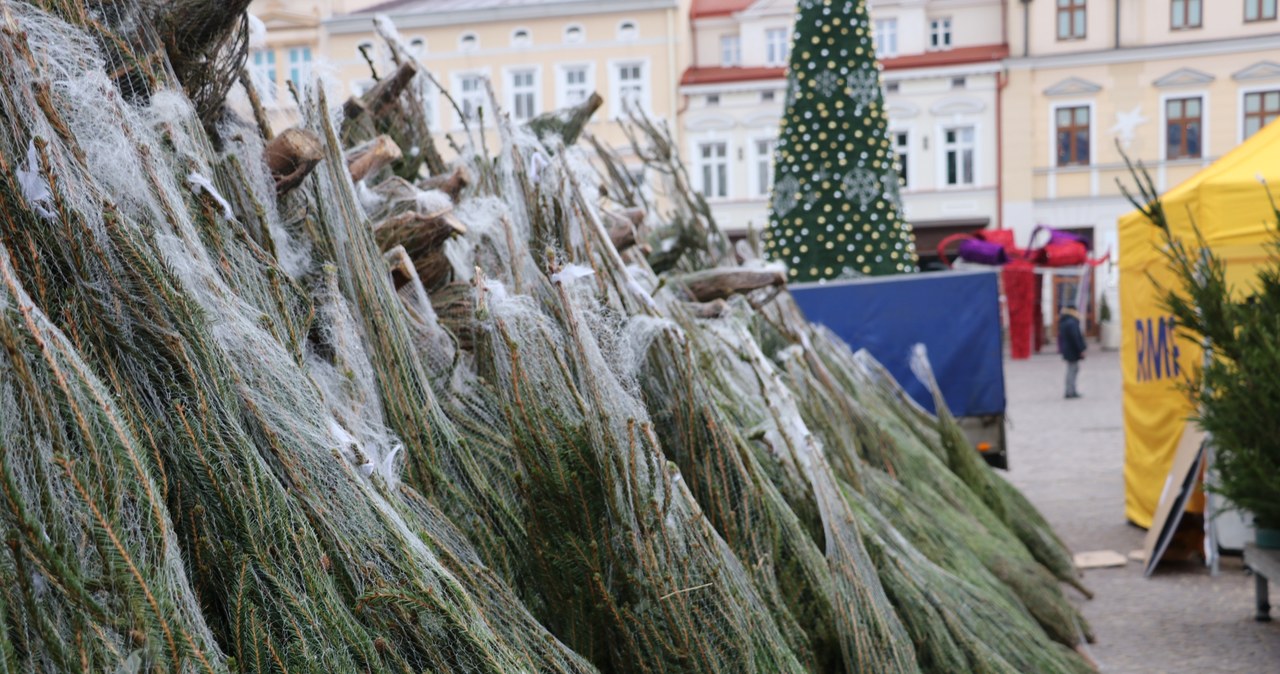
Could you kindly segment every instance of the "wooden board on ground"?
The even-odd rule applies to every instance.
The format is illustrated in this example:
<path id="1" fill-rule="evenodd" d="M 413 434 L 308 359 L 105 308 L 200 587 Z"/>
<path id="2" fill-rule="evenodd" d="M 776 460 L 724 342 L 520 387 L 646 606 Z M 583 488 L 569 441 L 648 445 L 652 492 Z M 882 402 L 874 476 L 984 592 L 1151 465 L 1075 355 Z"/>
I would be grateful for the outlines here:
<path id="1" fill-rule="evenodd" d="M 1144 540 L 1145 578 L 1152 574 L 1168 547 L 1185 511 L 1186 505 L 1197 484 L 1204 458 L 1204 445 L 1207 434 L 1188 422 L 1178 444 L 1171 469 L 1168 475 L 1155 516 Z"/>
<path id="2" fill-rule="evenodd" d="M 1074 564 L 1081 570 L 1090 569 L 1126 566 L 1128 560 L 1124 554 L 1111 550 L 1098 550 L 1078 553 L 1074 555 Z"/>

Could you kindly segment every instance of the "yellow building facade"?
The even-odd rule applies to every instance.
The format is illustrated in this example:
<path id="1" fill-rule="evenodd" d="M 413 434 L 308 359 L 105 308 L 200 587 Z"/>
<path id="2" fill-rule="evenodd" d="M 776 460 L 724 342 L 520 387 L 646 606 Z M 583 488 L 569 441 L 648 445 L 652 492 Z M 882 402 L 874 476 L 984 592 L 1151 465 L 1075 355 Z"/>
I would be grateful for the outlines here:
<path id="1" fill-rule="evenodd" d="M 1147 165 L 1160 188 L 1172 187 L 1229 150 L 1280 113 L 1280 27 L 1275 0 L 869 0 L 884 61 L 890 121 L 906 161 L 908 215 L 923 224 L 959 218 L 1012 228 L 1022 243 L 1040 223 L 1091 235 L 1098 253 L 1116 250 L 1115 219 L 1129 208 L 1115 181 L 1128 178 L 1119 149 Z M 767 193 L 770 116 L 781 115 L 779 84 L 785 61 L 784 47 L 770 35 L 785 34 L 795 0 L 395 0 L 373 4 L 368 0 L 257 0 L 250 6 L 264 29 L 247 64 L 256 81 L 274 83 L 274 94 L 266 97 L 275 117 L 288 120 L 293 104 L 286 87 L 288 80 L 322 82 L 333 103 L 365 89 L 374 81 L 360 47 L 366 46 L 378 71 L 390 70 L 389 58 L 374 30 L 374 16 L 385 15 L 467 115 L 488 107 L 482 79 L 490 81 L 502 109 L 519 120 L 574 103 L 595 90 L 607 101 L 588 130 L 616 148 L 628 144 L 616 120 L 629 100 L 666 122 L 691 168 L 700 166 L 700 148 L 730 127 L 748 129 L 724 141 L 725 185 L 708 196 L 731 227 L 761 220 Z M 974 184 L 944 186 L 942 129 L 964 124 L 974 128 Z M 435 131 L 460 139 L 461 115 L 437 92 L 428 103 Z M 729 85 L 690 77 L 706 69 L 735 74 Z M 975 63 L 948 61 L 976 49 L 985 54 Z"/>
<path id="2" fill-rule="evenodd" d="M 1121 152 L 1143 162 L 1161 190 L 1173 187 L 1227 152 L 1280 114 L 1280 33 L 1275 0 L 1133 0 L 1125 2 L 1086 0 L 1015 0 L 1006 5 L 1010 55 L 1006 63 L 1001 174 L 1003 221 L 1026 237 L 1038 223 L 1091 233 L 1098 252 L 1117 252 L 1115 221 L 1130 208 L 1115 181 L 1130 181 Z"/>
<path id="3" fill-rule="evenodd" d="M 427 105 L 434 130 L 460 138 L 466 116 L 472 130 L 479 127 L 483 116 L 491 134 L 493 116 L 484 80 L 488 80 L 504 113 L 519 121 L 575 103 L 598 91 L 606 101 L 587 130 L 614 147 L 626 147 L 626 138 L 615 121 L 624 115 L 626 105 L 637 105 L 658 120 L 669 120 L 674 133 L 681 106 L 675 87 L 688 56 L 686 43 L 680 36 L 688 34 L 688 0 L 625 0 L 605 2 L 585 0 L 398 0 L 323 19 L 321 54 L 345 87 L 344 94 L 357 94 L 372 83 L 369 65 L 361 51 L 362 45 L 373 54 L 376 69 L 390 68 L 374 28 L 374 16 L 385 15 L 438 82 L 450 92 L 458 109 L 436 91 Z"/>
<path id="4" fill-rule="evenodd" d="M 315 82 L 323 82 L 329 95 L 341 95 L 344 89 L 337 72 L 325 58 L 327 37 L 323 29 L 324 19 L 356 11 L 373 3 L 369 0 L 317 0 L 309 3 L 292 0 L 254 0 L 250 5 L 251 26 L 250 47 L 246 68 L 274 124 L 283 126 L 294 123 L 297 118 L 296 102 L 288 89 L 291 81 L 299 91 Z"/>

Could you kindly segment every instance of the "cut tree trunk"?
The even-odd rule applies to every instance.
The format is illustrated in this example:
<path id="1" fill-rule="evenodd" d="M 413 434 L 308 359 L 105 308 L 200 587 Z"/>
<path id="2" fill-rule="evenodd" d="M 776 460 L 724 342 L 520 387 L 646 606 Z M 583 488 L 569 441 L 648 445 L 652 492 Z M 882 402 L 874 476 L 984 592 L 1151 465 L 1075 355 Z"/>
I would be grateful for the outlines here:
<path id="1" fill-rule="evenodd" d="M 610 238 L 618 252 L 624 251 L 635 245 L 637 241 L 637 233 L 633 218 L 629 217 L 625 212 L 618 213 L 606 211 L 602 212 L 604 223 Z"/>
<path id="2" fill-rule="evenodd" d="M 425 215 L 412 211 L 407 211 L 380 222 L 374 228 L 375 237 L 382 250 L 389 251 L 398 247 L 403 248 L 412 260 L 418 276 L 424 286 L 430 291 L 451 278 L 451 266 L 444 252 L 444 244 L 453 237 L 464 235 L 468 229 L 452 212 Z"/>
<path id="3" fill-rule="evenodd" d="M 718 299 L 710 302 L 687 302 L 683 304 L 696 318 L 707 319 L 718 318 L 724 315 L 728 307 L 728 303 L 722 299 Z"/>
<path id="4" fill-rule="evenodd" d="M 353 182 L 358 182 L 401 159 L 403 155 L 398 145 L 388 135 L 380 135 L 347 151 L 345 157 Z"/>
<path id="5" fill-rule="evenodd" d="M 623 227 L 609 227 L 609 233 L 610 239 L 615 247 L 619 252 L 623 252 L 636 244 L 636 234 L 635 229 L 629 226 Z"/>
<path id="6" fill-rule="evenodd" d="M 561 137 L 565 146 L 572 146 L 582 133 L 590 119 L 603 103 L 603 99 L 597 94 L 593 92 L 587 99 L 573 107 L 542 114 L 528 122 L 529 127 L 541 140 L 553 135 Z"/>
<path id="7" fill-rule="evenodd" d="M 457 165 L 451 173 L 444 175 L 432 176 L 418 182 L 418 187 L 424 190 L 438 190 L 449 195 L 452 200 L 456 202 L 464 188 L 471 184 L 469 174 L 463 165 Z"/>
<path id="8" fill-rule="evenodd" d="M 740 294 L 767 287 L 780 287 L 786 284 L 784 272 L 776 270 L 766 270 L 735 267 L 725 267 L 706 270 L 682 275 L 673 279 L 674 284 L 685 288 L 693 299 L 699 302 L 707 302 L 717 299 L 723 299 L 735 294 Z"/>
<path id="9" fill-rule="evenodd" d="M 412 62 L 404 62 L 392 75 L 379 81 L 375 86 L 361 96 L 349 98 L 344 105 L 345 122 L 348 123 L 355 120 L 365 114 L 379 115 L 387 108 L 395 104 L 404 90 L 419 71 L 416 65 Z"/>
<path id="10" fill-rule="evenodd" d="M 323 148 L 317 135 L 310 131 L 294 127 L 286 130 L 271 140 L 267 145 L 265 151 L 265 158 L 274 179 L 277 194 L 282 194 L 297 187 L 311 172 L 323 157 Z"/>

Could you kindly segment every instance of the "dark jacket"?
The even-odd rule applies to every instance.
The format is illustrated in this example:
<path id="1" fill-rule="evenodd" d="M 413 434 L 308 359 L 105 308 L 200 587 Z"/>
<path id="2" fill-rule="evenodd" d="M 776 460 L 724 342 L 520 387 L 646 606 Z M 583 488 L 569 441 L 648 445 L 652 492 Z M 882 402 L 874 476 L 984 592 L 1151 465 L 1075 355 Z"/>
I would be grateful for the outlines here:
<path id="1" fill-rule="evenodd" d="M 1072 312 L 1060 316 L 1058 327 L 1058 336 L 1059 350 L 1064 360 L 1071 362 L 1076 362 L 1083 359 L 1083 355 L 1087 348 L 1086 342 L 1082 332 L 1079 318 Z"/>

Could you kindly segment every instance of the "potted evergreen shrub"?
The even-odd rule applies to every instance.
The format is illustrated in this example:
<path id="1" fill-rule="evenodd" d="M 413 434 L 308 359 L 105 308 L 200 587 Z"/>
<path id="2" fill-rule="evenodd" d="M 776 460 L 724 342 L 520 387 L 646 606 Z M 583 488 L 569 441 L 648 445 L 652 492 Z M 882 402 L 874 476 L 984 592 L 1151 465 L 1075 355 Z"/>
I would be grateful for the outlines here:
<path id="1" fill-rule="evenodd" d="M 1253 513 L 1259 547 L 1280 548 L 1280 233 L 1273 232 L 1266 262 L 1260 266 L 1255 283 L 1244 293 L 1227 283 L 1225 262 L 1207 246 L 1198 228 L 1193 241 L 1185 241 L 1172 234 L 1150 176 L 1140 167 L 1130 169 L 1137 182 L 1140 196 L 1136 197 L 1121 185 L 1125 194 L 1162 233 L 1163 251 L 1177 277 L 1176 287 L 1162 289 L 1164 306 L 1176 320 L 1180 335 L 1208 346 L 1212 356 L 1182 386 L 1197 410 L 1194 420 L 1213 437 L 1216 479 L 1209 488 L 1238 508 Z M 1273 209 L 1280 223 L 1280 210 Z"/>
<path id="2" fill-rule="evenodd" d="M 1118 349 L 1121 341 L 1120 326 L 1114 319 L 1110 303 L 1110 289 L 1103 289 L 1099 305 L 1098 317 L 1101 346 L 1104 350 L 1113 350 Z"/>

